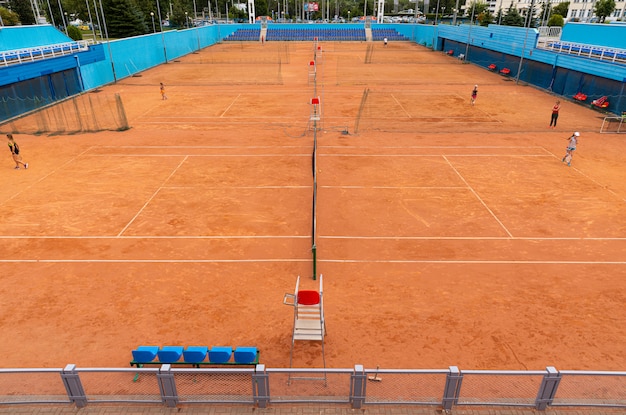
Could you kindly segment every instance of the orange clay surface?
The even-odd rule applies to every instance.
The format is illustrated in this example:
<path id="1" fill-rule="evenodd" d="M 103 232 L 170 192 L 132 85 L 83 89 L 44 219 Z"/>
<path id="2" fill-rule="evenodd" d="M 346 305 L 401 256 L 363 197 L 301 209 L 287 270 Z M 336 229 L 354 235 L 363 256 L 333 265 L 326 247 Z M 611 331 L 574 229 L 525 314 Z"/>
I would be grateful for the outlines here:
<path id="1" fill-rule="evenodd" d="M 626 135 L 599 134 L 603 114 L 564 98 L 557 129 L 547 128 L 556 96 L 409 42 L 374 44 L 368 63 L 367 43 L 322 43 L 315 56 L 313 43 L 222 43 L 103 88 L 96 94 L 121 96 L 131 129 L 121 132 L 43 135 L 27 134 L 29 118 L 1 128 L 4 133 L 14 130 L 29 170 L 16 170 L 6 149 L 0 198 L 0 353 L 3 367 L 128 367 L 132 350 L 140 345 L 252 345 L 261 349 L 261 362 L 270 367 L 289 367 L 293 309 L 282 304 L 284 294 L 293 292 L 298 274 L 304 289 L 318 289 L 312 278 L 312 149 L 317 137 L 317 272 L 323 274 L 327 335 L 325 344 L 327 367 L 436 368 L 538 370 L 550 365 L 562 369 L 623 370 L 626 366 Z M 321 367 L 321 345 L 301 343 L 294 350 L 294 367 Z M 561 162 L 571 132 L 582 132 L 571 168 Z M 310 100 L 320 96 L 321 121 L 312 123 Z M 475 83 L 479 91 L 475 107 L 468 102 Z M 161 100 L 158 82 L 164 82 L 169 100 Z M 318 60 L 313 76 L 310 61 Z"/>

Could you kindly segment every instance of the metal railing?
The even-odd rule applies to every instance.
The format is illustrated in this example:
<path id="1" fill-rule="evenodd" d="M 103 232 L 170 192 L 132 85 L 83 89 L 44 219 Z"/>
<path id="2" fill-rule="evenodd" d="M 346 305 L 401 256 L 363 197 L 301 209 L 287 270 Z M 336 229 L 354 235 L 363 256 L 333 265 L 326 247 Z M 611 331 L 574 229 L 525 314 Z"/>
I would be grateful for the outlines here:
<path id="1" fill-rule="evenodd" d="M 426 370 L 392 369 L 366 369 L 360 364 L 351 369 L 266 368 L 262 363 L 253 368 L 176 368 L 166 364 L 156 368 L 78 368 L 73 364 L 61 369 L 0 369 L 0 405 L 23 404 L 73 404 L 80 408 L 89 404 L 110 403 L 165 405 L 171 407 L 193 403 L 216 404 L 245 404 L 263 408 L 272 405 L 307 403 L 346 405 L 356 409 L 374 405 L 414 405 L 433 406 L 447 410 L 457 407 L 471 406 L 524 407 L 540 410 L 558 406 L 626 408 L 626 372 L 592 371 L 558 371 L 553 367 L 538 371 L 461 370 L 457 368 Z M 293 381 L 296 377 L 307 380 Z"/>
<path id="2" fill-rule="evenodd" d="M 82 40 L 71 42 L 48 45 L 28 48 L 15 50 L 0 51 L 0 64 L 6 66 L 30 62 L 37 60 L 57 57 L 88 50 L 89 46 L 94 41 Z"/>
<path id="3" fill-rule="evenodd" d="M 539 39 L 536 47 L 541 49 L 548 50 L 555 52 L 583 57 L 616 63 L 626 63 L 626 49 L 611 48 L 607 47 L 560 41 L 551 39 Z"/>

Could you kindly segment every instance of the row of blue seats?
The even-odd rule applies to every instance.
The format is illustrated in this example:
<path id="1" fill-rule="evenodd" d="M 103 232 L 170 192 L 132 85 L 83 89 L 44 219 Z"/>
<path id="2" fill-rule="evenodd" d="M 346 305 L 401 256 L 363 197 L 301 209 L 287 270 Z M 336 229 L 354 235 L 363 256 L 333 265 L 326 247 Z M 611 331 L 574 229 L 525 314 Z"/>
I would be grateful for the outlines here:
<path id="1" fill-rule="evenodd" d="M 163 364 L 191 365 L 195 367 L 202 365 L 256 365 L 259 361 L 260 353 L 256 347 L 240 346 L 235 348 L 222 346 L 214 346 L 210 348 L 205 346 L 187 346 L 186 348 L 182 346 L 140 346 L 132 352 L 133 359 L 129 365 L 140 367 L 150 364 L 158 365 Z"/>
<path id="2" fill-rule="evenodd" d="M 552 42 L 548 44 L 550 48 L 565 52 L 580 54 L 593 57 L 602 57 L 608 59 L 615 59 L 626 60 L 626 52 L 621 52 L 609 49 L 601 48 L 596 48 L 588 46 L 579 45 L 563 44 L 556 42 Z"/>
<path id="3" fill-rule="evenodd" d="M 372 36 L 373 40 L 382 40 L 386 38 L 389 40 L 409 40 L 408 38 L 400 33 L 393 29 L 378 29 L 372 28 Z"/>
<path id="4" fill-rule="evenodd" d="M 59 54 L 64 54 L 79 50 L 83 47 L 79 44 L 68 44 L 54 45 L 21 50 L 12 50 L 0 53 L 0 57 L 4 62 L 16 60 L 29 60 L 46 57 L 47 56 L 53 56 Z"/>

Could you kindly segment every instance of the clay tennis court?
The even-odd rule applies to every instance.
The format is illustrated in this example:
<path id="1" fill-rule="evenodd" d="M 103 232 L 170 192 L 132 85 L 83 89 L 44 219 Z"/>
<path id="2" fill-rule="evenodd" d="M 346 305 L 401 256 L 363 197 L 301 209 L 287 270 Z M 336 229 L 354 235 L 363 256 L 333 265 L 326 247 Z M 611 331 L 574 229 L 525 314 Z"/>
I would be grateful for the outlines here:
<path id="1" fill-rule="evenodd" d="M 312 149 L 317 137 L 317 272 L 323 275 L 327 334 L 325 347 L 327 367 L 444 368 L 454 364 L 462 369 L 565 369 L 622 370 L 626 364 L 626 197 L 626 135 L 598 134 L 603 115 L 564 99 L 557 129 L 548 129 L 554 96 L 418 45 L 406 43 L 374 44 L 368 59 L 368 43 L 322 43 L 316 58 L 316 84 L 311 82 L 312 43 L 222 43 L 106 87 L 93 94 L 121 96 L 131 129 L 55 136 L 15 134 L 30 169 L 15 171 L 7 151 L 0 195 L 1 353 L 5 367 L 128 366 L 131 350 L 140 345 L 256 345 L 267 367 L 288 367 L 293 311 L 281 302 L 301 275 L 305 289 L 317 289 L 319 281 L 312 280 Z M 294 367 L 321 367 L 320 344 L 296 344 Z M 582 132 L 571 168 L 560 161 L 572 131 Z M 310 99 L 318 95 L 321 101 L 322 121 L 312 127 Z M 468 104 L 474 83 L 479 90 L 476 106 Z M 165 82 L 168 100 L 161 100 L 158 82 Z M 15 123 L 26 130 L 28 119 Z"/>

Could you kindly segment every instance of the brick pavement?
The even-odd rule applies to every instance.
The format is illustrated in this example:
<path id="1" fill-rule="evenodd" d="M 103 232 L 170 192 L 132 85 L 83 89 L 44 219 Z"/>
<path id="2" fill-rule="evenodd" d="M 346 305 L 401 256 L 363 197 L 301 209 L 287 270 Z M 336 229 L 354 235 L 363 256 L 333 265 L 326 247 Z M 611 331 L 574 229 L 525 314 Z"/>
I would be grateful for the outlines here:
<path id="1" fill-rule="evenodd" d="M 254 414 L 285 415 L 390 415 L 438 415 L 447 414 L 438 408 L 430 407 L 400 405 L 372 406 L 362 409 L 353 409 L 347 406 L 306 404 L 298 405 L 274 405 L 268 408 L 262 409 L 246 405 L 188 405 L 175 408 L 171 408 L 155 405 L 107 405 L 91 404 L 84 408 L 79 409 L 72 405 L 12 405 L 0 406 L 0 414 L 64 415 L 68 414 L 87 415 L 161 415 L 180 414 L 233 415 Z M 626 409 L 599 408 L 583 409 L 579 408 L 551 409 L 544 411 L 536 411 L 532 409 L 472 407 L 454 409 L 448 414 L 455 415 L 611 415 L 626 414 Z"/>

